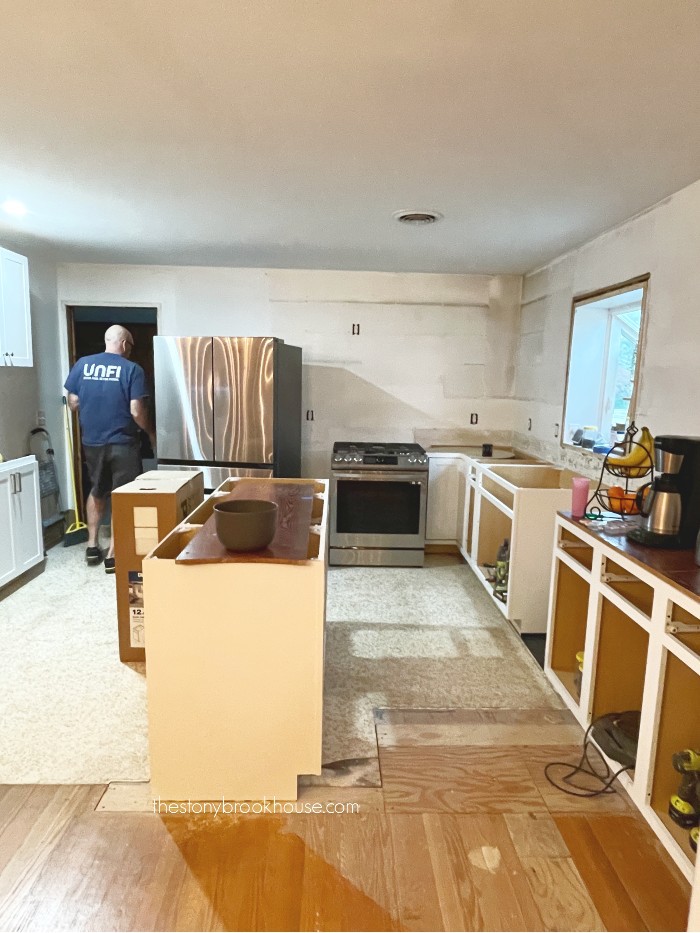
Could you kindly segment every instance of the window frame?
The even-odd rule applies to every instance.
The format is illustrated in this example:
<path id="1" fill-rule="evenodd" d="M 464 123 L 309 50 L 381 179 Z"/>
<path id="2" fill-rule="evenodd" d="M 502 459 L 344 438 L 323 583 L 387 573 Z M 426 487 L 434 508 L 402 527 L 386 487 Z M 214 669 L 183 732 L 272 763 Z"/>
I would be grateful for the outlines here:
<path id="1" fill-rule="evenodd" d="M 572 444 L 566 440 L 566 419 L 575 315 L 578 308 L 618 294 L 642 287 L 641 316 L 638 345 L 635 364 L 632 394 L 629 405 L 627 423 L 631 423 L 635 419 L 642 360 L 646 345 L 647 319 L 647 308 L 650 272 L 616 284 L 576 295 L 572 298 L 571 307 L 567 356 L 561 426 L 559 433 L 560 448 L 577 451 L 603 459 L 604 454 L 594 454 L 592 450 Z M 609 333 L 605 342 L 609 344 Z"/>

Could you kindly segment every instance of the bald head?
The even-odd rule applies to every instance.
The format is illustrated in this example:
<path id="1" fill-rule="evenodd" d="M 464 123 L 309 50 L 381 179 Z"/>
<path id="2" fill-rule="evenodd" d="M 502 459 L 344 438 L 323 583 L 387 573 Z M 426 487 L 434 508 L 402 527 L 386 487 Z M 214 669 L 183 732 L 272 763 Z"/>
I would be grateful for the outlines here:
<path id="1" fill-rule="evenodd" d="M 105 351 L 122 356 L 128 356 L 134 344 L 133 336 L 127 329 L 120 325 L 114 324 L 109 327 L 105 333 Z"/>

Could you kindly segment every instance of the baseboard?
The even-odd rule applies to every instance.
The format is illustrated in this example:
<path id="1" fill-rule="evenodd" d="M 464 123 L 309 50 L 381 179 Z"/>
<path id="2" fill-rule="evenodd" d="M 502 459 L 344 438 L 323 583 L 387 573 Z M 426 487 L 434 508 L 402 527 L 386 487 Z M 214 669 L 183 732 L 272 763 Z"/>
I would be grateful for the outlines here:
<path id="1" fill-rule="evenodd" d="M 0 602 L 29 582 L 44 572 L 46 564 L 46 557 L 39 562 L 39 563 L 8 583 L 0 589 Z"/>

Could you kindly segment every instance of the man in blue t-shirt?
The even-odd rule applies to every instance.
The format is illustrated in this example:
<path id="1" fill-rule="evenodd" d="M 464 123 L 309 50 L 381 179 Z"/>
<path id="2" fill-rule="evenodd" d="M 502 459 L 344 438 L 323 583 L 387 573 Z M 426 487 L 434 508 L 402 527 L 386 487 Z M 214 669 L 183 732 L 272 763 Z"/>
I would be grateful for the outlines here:
<path id="1" fill-rule="evenodd" d="M 135 341 L 130 332 L 120 325 L 111 325 L 105 333 L 105 352 L 81 358 L 73 367 L 65 383 L 68 394 L 68 404 L 72 411 L 78 411 L 87 466 L 92 486 L 87 502 L 88 543 L 85 558 L 89 565 L 98 565 L 104 557 L 98 543 L 99 526 L 104 513 L 107 499 L 112 490 L 135 479 L 142 471 L 138 427 L 147 431 L 155 451 L 155 439 L 144 402 L 148 395 L 143 368 L 128 359 Z M 113 537 L 104 561 L 106 573 L 115 573 Z"/>

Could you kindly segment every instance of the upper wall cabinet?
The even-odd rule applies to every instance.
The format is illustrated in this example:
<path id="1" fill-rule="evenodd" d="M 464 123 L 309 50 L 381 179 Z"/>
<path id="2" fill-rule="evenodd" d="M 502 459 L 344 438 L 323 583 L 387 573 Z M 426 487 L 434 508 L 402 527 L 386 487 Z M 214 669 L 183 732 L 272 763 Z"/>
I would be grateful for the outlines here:
<path id="1" fill-rule="evenodd" d="M 33 365 L 28 268 L 27 258 L 0 247 L 0 365 L 29 367 Z"/>

